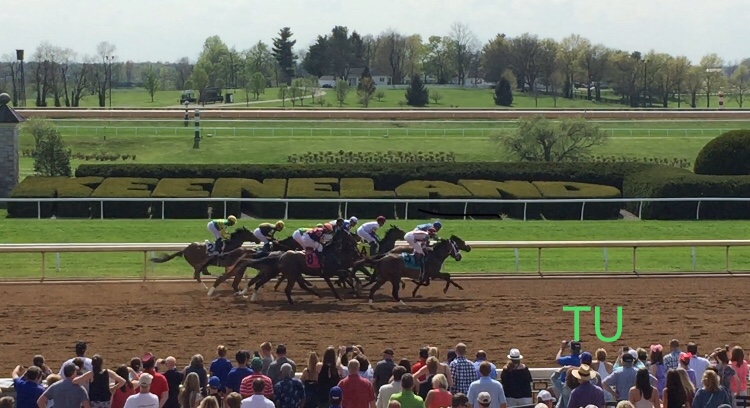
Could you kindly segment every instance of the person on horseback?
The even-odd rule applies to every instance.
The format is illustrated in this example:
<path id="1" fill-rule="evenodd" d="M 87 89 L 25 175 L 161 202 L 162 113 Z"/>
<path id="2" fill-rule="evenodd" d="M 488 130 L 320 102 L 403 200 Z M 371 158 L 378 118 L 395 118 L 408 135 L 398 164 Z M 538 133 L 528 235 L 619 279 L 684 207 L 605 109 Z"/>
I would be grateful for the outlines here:
<path id="1" fill-rule="evenodd" d="M 275 224 L 267 223 L 261 223 L 253 232 L 254 236 L 260 240 L 260 242 L 264 244 L 263 251 L 270 251 L 271 247 L 271 243 L 274 239 L 274 234 L 283 230 L 285 226 L 283 221 L 279 220 Z"/>
<path id="2" fill-rule="evenodd" d="M 307 233 L 313 230 L 315 228 L 307 228 L 303 227 L 298 229 L 293 232 L 292 237 L 302 248 L 305 248 L 305 244 L 303 240 L 303 236 Z"/>
<path id="3" fill-rule="evenodd" d="M 441 221 L 437 220 L 436 222 L 430 223 L 421 224 L 416 227 L 415 230 L 420 230 L 426 232 L 431 228 L 435 229 L 436 232 L 439 232 L 442 227 Z"/>
<path id="4" fill-rule="evenodd" d="M 302 243 L 301 244 L 304 249 L 310 248 L 317 254 L 320 265 L 324 265 L 322 253 L 324 247 L 323 243 L 333 234 L 333 227 L 330 223 L 326 223 L 322 228 L 317 228 L 308 231 L 301 236 Z"/>
<path id="5" fill-rule="evenodd" d="M 225 219 L 218 219 L 210 221 L 207 226 L 208 231 L 214 236 L 215 240 L 214 244 L 209 244 L 208 253 L 211 256 L 217 255 L 222 252 L 224 245 L 224 240 L 228 239 L 229 236 L 227 232 L 227 228 L 236 225 L 237 221 L 236 216 L 230 215 Z"/>
<path id="6" fill-rule="evenodd" d="M 374 256 L 377 252 L 377 250 L 380 240 L 376 233 L 377 229 L 385 224 L 386 220 L 385 216 L 379 216 L 376 220 L 371 222 L 365 223 L 357 229 L 357 235 L 370 245 L 370 256 Z"/>
<path id="7" fill-rule="evenodd" d="M 418 229 L 416 229 L 405 234 L 404 240 L 412 246 L 413 250 L 413 254 L 415 258 L 415 262 L 420 266 L 420 275 L 419 279 L 421 283 L 426 283 L 427 279 L 425 271 L 424 259 L 425 257 L 424 250 L 429 244 L 429 240 L 435 237 L 437 231 L 433 228 L 429 228 L 426 232 Z"/>
<path id="8" fill-rule="evenodd" d="M 356 217 L 352 217 L 348 220 L 344 220 L 343 218 L 340 218 L 335 221 L 331 221 L 330 223 L 333 224 L 335 230 L 339 230 L 347 232 L 350 232 L 351 228 L 357 225 L 358 221 Z"/>

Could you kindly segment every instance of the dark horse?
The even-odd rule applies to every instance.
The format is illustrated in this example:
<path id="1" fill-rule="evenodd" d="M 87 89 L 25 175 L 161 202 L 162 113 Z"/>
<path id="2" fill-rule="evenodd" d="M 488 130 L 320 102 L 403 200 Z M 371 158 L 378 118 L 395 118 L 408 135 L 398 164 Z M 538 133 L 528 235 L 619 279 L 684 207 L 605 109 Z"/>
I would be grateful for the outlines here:
<path id="1" fill-rule="evenodd" d="M 374 293 L 388 281 L 393 285 L 392 296 L 398 302 L 405 304 L 399 297 L 399 289 L 401 278 L 406 277 L 412 279 L 418 285 L 413 294 L 414 296 L 421 285 L 419 281 L 420 270 L 406 267 L 400 253 L 390 253 L 377 259 L 369 261 L 375 269 L 376 283 L 370 290 L 369 303 L 373 302 Z M 450 256 L 459 262 L 462 258 L 460 249 L 470 253 L 471 247 L 458 237 L 453 235 L 448 239 L 442 239 L 426 254 L 424 263 L 425 274 L 428 279 L 441 279 L 446 280 L 445 294 L 451 284 L 462 290 L 464 289 L 452 280 L 450 274 L 440 272 L 444 261 Z"/>
<path id="2" fill-rule="evenodd" d="M 392 224 L 383 237 L 379 244 L 377 253 L 372 256 L 375 257 L 387 253 L 394 250 L 396 242 L 404 239 L 405 232 L 397 227 L 398 226 Z M 361 272 L 369 278 L 372 276 L 371 274 L 363 264 L 357 264 L 352 269 L 352 273 Z M 371 281 L 363 286 L 367 286 L 375 281 Z M 356 238 L 361 239 L 358 235 Z M 368 254 L 362 254 L 366 256 Z"/>
<path id="3" fill-rule="evenodd" d="M 208 266 L 215 266 L 227 268 L 235 262 L 228 262 L 228 254 L 233 251 L 241 248 L 245 242 L 250 242 L 259 243 L 258 239 L 254 235 L 251 231 L 244 227 L 240 227 L 231 233 L 229 239 L 225 242 L 223 254 L 211 256 L 207 255 L 205 243 L 194 242 L 190 244 L 184 249 L 178 252 L 171 254 L 166 254 L 150 259 L 155 263 L 165 263 L 177 257 L 183 257 L 194 269 L 194 279 L 201 283 L 201 274 L 210 275 L 207 269 Z"/>

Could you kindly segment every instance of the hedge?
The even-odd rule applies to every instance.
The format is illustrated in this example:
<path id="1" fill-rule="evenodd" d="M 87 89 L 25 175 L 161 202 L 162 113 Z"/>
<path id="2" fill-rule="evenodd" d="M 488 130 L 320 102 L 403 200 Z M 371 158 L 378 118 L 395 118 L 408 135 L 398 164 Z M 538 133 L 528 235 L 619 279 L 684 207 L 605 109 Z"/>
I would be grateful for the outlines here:
<path id="1" fill-rule="evenodd" d="M 750 175 L 750 130 L 744 129 L 742 130 L 734 130 L 726 132 L 708 142 L 701 150 L 696 158 L 694 168 L 696 174 L 707 175 Z"/>

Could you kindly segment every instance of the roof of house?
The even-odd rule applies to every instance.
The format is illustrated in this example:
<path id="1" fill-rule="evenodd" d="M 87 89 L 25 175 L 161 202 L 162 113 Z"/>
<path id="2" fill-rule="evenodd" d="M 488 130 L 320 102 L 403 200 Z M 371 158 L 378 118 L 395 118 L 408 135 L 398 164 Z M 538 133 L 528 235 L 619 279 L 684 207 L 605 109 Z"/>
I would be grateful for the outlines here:
<path id="1" fill-rule="evenodd" d="M 330 81 L 335 80 L 334 76 L 330 75 L 325 75 L 318 78 L 322 81 Z"/>
<path id="2" fill-rule="evenodd" d="M 371 69 L 370 72 L 371 76 L 384 76 L 386 77 L 390 76 L 389 74 L 385 72 L 381 72 L 380 70 L 375 69 Z"/>

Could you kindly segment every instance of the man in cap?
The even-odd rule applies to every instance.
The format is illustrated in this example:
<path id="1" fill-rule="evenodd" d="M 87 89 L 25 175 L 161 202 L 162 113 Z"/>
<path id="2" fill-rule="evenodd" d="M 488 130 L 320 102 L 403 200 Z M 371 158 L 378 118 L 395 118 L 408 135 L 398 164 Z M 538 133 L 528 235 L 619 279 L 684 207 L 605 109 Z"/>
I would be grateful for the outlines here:
<path id="1" fill-rule="evenodd" d="M 57 382 L 47 388 L 37 401 L 38 408 L 46 408 L 49 400 L 51 400 L 57 408 L 90 408 L 90 404 L 87 391 L 83 386 L 74 384 L 73 380 L 77 375 L 77 368 L 73 363 L 69 363 L 62 366 L 63 380 Z"/>
<path id="2" fill-rule="evenodd" d="M 590 366 L 584 364 L 572 372 L 578 381 L 580 385 L 573 390 L 569 396 L 568 407 L 584 407 L 591 404 L 601 408 L 605 406 L 604 392 L 601 388 L 593 384 L 591 380 L 597 376 L 597 372 L 591 369 Z"/>
<path id="3" fill-rule="evenodd" d="M 329 408 L 341 408 L 342 398 L 342 391 L 340 387 L 336 386 L 330 389 L 329 394 Z"/>
<path id="4" fill-rule="evenodd" d="M 213 376 L 209 378 L 208 385 L 208 396 L 215 397 L 219 405 L 219 408 L 223 406 L 222 402 L 223 402 L 225 394 L 222 390 L 223 386 L 222 387 L 221 379 L 217 376 Z"/>
<path id="5" fill-rule="evenodd" d="M 615 399 L 617 401 L 627 400 L 630 388 L 635 385 L 636 375 L 638 370 L 634 367 L 635 359 L 631 353 L 625 353 L 621 356 L 622 366 L 613 372 L 602 381 L 603 389 L 611 394 Z M 615 391 L 610 387 L 615 386 Z"/>
<path id="6" fill-rule="evenodd" d="M 375 392 L 379 392 L 380 388 L 389 383 L 390 378 L 396 365 L 393 359 L 394 353 L 391 348 L 385 348 L 382 354 L 384 358 L 376 364 L 373 373 L 372 381 Z"/>
<path id="7" fill-rule="evenodd" d="M 248 398 L 254 394 L 254 388 L 253 384 L 256 379 L 261 379 L 265 384 L 263 392 L 263 395 L 270 400 L 273 401 L 274 397 L 274 390 L 273 383 L 270 377 L 262 374 L 262 370 L 263 364 L 262 359 L 258 357 L 254 357 L 251 362 L 252 374 L 244 378 L 241 383 L 240 389 L 240 393 L 243 398 Z"/>
<path id="8" fill-rule="evenodd" d="M 281 367 L 281 379 L 273 387 L 275 397 L 278 404 L 278 408 L 299 408 L 304 406 L 306 397 L 304 386 L 300 380 L 295 378 L 292 366 L 288 363 L 284 363 Z"/>
<path id="9" fill-rule="evenodd" d="M 552 396 L 552 395 L 549 391 L 545 390 L 542 390 L 538 393 L 537 398 L 537 402 L 541 404 L 543 404 L 548 408 L 553 408 L 555 401 L 556 403 L 556 398 Z"/>
<path id="10" fill-rule="evenodd" d="M 472 404 L 471 400 L 469 400 L 469 405 L 475 405 L 476 407 L 483 408 L 490 408 L 492 404 L 493 400 L 490 393 L 488 392 L 482 392 L 477 396 L 476 403 L 477 404 Z"/>
<path id="11" fill-rule="evenodd" d="M 150 373 L 143 373 L 139 378 L 140 393 L 130 396 L 126 401 L 124 407 L 127 408 L 158 408 L 160 404 L 159 398 L 151 392 L 151 390 L 154 378 Z"/>
<path id="12" fill-rule="evenodd" d="M 169 386 L 166 377 L 162 374 L 155 371 L 156 357 L 151 353 L 146 353 L 142 358 L 144 373 L 150 374 L 153 378 L 150 384 L 150 392 L 155 395 L 156 395 L 159 400 L 159 408 L 163 408 L 169 396 Z"/>
<path id="13" fill-rule="evenodd" d="M 571 366 L 576 367 L 581 365 L 580 357 L 581 349 L 581 343 L 577 341 L 569 341 L 563 340 L 560 349 L 557 354 L 555 358 L 557 362 L 560 366 Z M 570 347 L 570 355 L 566 356 L 562 355 L 566 348 Z M 560 379 L 564 384 L 566 373 L 567 372 L 563 372 L 560 377 Z"/>
<path id="14" fill-rule="evenodd" d="M 467 395 L 470 404 L 474 404 L 482 394 L 488 394 L 490 397 L 490 404 L 489 408 L 507 408 L 507 402 L 503 387 L 499 381 L 495 380 L 490 377 L 491 371 L 491 366 L 489 362 L 485 361 L 480 364 L 479 369 L 480 378 L 470 384 Z"/>

